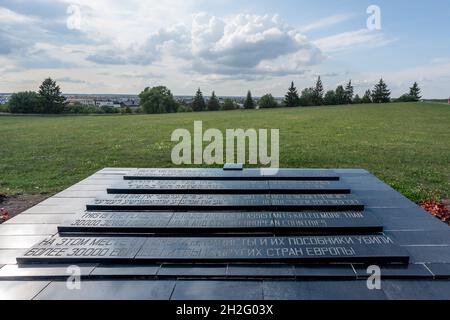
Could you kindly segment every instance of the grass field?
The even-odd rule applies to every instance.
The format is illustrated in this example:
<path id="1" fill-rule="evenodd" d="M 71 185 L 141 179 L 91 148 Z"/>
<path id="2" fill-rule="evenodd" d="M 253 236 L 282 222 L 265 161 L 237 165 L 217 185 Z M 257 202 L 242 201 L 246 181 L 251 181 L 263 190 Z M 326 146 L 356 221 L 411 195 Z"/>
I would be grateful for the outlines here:
<path id="1" fill-rule="evenodd" d="M 440 198 L 450 198 L 450 106 L 436 103 L 398 103 L 382 105 L 359 105 L 349 106 L 213 112 L 154 115 L 78 116 L 0 116 L 1 143 L 0 148 L 0 192 L 10 194 L 19 193 L 51 193 L 61 190 L 104 167 L 171 167 L 170 153 L 174 144 L 170 140 L 171 132 L 177 128 L 186 128 L 192 131 L 194 120 L 202 120 L 204 128 L 276 128 L 280 128 L 280 167 L 318 167 L 365 168 L 413 200 L 421 200 L 434 195 Z"/>

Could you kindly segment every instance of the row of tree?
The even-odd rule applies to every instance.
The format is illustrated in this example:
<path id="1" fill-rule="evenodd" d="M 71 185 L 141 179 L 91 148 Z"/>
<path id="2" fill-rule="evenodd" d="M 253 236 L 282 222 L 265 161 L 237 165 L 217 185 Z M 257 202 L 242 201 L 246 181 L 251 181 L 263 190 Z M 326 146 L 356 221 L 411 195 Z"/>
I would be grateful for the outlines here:
<path id="1" fill-rule="evenodd" d="M 307 106 L 334 105 L 369 103 L 387 103 L 391 101 L 390 95 L 391 93 L 383 79 L 382 79 L 374 86 L 373 90 L 367 90 L 362 98 L 358 94 L 354 95 L 354 88 L 350 79 L 345 87 L 340 85 L 334 90 L 330 90 L 325 93 L 324 92 L 323 84 L 319 75 L 314 87 L 306 88 L 299 95 L 293 81 L 284 98 L 284 106 L 288 107 Z M 420 89 L 416 81 L 407 93 L 395 100 L 405 102 L 410 101 L 412 102 L 421 100 Z"/>
<path id="2" fill-rule="evenodd" d="M 354 88 L 350 79 L 345 87 L 340 85 L 334 90 L 330 90 L 325 93 L 322 81 L 319 75 L 314 87 L 302 89 L 300 96 L 293 81 L 280 105 L 271 94 L 264 94 L 256 104 L 249 90 L 243 103 L 243 108 L 247 109 L 264 108 L 310 106 L 370 103 L 386 103 L 391 101 L 390 95 L 391 93 L 386 84 L 382 79 L 374 86 L 373 90 L 367 90 L 363 96 L 354 95 Z M 237 109 L 239 105 L 233 100 L 227 97 L 221 104 L 214 91 L 206 102 L 199 87 L 191 103 L 177 102 L 169 89 L 164 86 L 151 87 L 147 87 L 139 94 L 141 111 L 147 113 L 169 113 L 187 111 L 192 111 L 196 112 L 203 111 L 230 110 Z M 59 86 L 50 78 L 46 78 L 39 88 L 39 92 L 27 91 L 15 93 L 9 99 L 9 110 L 13 113 L 46 113 L 51 114 L 64 113 L 108 113 L 113 111 L 100 109 L 93 110 L 79 106 L 69 108 L 65 98 L 62 94 Z M 419 101 L 421 97 L 419 85 L 415 82 L 408 92 L 395 101 Z"/>

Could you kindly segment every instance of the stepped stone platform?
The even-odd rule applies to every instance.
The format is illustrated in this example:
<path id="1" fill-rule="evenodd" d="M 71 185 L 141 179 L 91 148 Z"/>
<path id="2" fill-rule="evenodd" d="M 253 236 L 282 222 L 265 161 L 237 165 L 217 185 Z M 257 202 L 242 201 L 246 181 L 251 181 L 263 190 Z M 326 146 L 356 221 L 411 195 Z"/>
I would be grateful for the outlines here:
<path id="1" fill-rule="evenodd" d="M 282 299 L 450 299 L 450 229 L 364 169 L 281 169 L 277 172 L 261 169 L 244 169 L 240 166 L 227 166 L 222 169 L 169 169 L 105 168 L 8 221 L 0 226 L 0 299 L 238 299 L 243 300 Z M 372 265 L 379 266 L 381 271 L 381 289 L 368 289 L 368 268 Z M 81 289 L 68 289 L 67 282 L 75 265 L 80 274 Z"/>

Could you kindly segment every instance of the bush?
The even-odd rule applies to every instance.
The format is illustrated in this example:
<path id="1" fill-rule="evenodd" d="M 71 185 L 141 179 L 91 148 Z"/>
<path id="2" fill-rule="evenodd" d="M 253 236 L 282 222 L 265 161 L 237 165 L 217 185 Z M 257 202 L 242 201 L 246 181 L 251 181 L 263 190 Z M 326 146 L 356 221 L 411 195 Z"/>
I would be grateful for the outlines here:
<path id="1" fill-rule="evenodd" d="M 225 98 L 222 107 L 223 110 L 233 110 L 237 108 L 237 104 L 231 99 L 229 98 Z"/>
<path id="2" fill-rule="evenodd" d="M 7 106 L 9 105 L 4 104 L 0 104 L 0 113 L 9 113 L 10 111 L 9 107 Z"/>
<path id="3" fill-rule="evenodd" d="M 22 92 L 13 93 L 10 98 L 8 104 L 11 113 L 41 113 L 42 111 L 40 105 L 39 96 L 36 92 L 30 91 L 24 91 Z"/>
<path id="4" fill-rule="evenodd" d="M 72 114 L 88 114 L 103 113 L 99 108 L 94 105 L 85 105 L 78 102 L 73 103 L 69 105 L 68 104 L 66 112 Z"/>
<path id="5" fill-rule="evenodd" d="M 105 106 L 101 106 L 100 109 L 102 113 L 110 114 L 115 113 L 120 113 L 120 110 L 119 109 L 112 106 L 103 105 Z"/>
<path id="6" fill-rule="evenodd" d="M 159 86 L 151 88 L 147 87 L 139 95 L 140 101 L 140 105 L 143 112 L 148 113 L 169 113 L 177 111 L 178 105 L 169 89 L 163 86 Z"/>
<path id="7" fill-rule="evenodd" d="M 403 95 L 399 97 L 399 98 L 394 101 L 396 102 L 416 102 L 418 101 L 416 97 L 408 94 L 403 94 Z"/>
<path id="8" fill-rule="evenodd" d="M 270 94 L 266 94 L 262 96 L 258 102 L 258 104 L 260 108 L 275 108 L 279 106 L 277 102 L 274 97 Z"/>

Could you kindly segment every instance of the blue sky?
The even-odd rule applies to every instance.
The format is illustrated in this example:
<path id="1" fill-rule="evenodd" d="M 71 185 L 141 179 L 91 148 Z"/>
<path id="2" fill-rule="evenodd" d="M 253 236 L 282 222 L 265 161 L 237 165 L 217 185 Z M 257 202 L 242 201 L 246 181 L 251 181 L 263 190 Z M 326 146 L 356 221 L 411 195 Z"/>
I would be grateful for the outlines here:
<path id="1" fill-rule="evenodd" d="M 291 80 L 299 89 L 313 85 L 317 76 L 321 74 L 326 89 L 331 89 L 352 79 L 357 93 L 362 93 L 383 77 L 392 90 L 394 97 L 406 92 L 413 81 L 418 81 L 426 98 L 445 98 L 450 96 L 450 2 L 445 0 L 413 1 L 400 0 L 390 1 L 338 0 L 298 1 L 238 1 L 168 0 L 164 1 L 64 0 L 0 0 L 0 92 L 10 92 L 22 90 L 36 90 L 42 79 L 49 76 L 56 79 L 65 93 L 139 93 L 145 86 L 167 85 L 174 94 L 193 94 L 199 86 L 207 96 L 214 89 L 218 95 L 244 95 L 248 88 L 257 96 L 269 92 L 277 96 L 284 94 Z M 373 4 L 379 8 L 380 29 L 367 28 L 367 20 L 372 16 L 366 9 Z"/>

